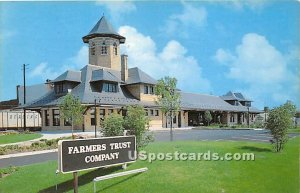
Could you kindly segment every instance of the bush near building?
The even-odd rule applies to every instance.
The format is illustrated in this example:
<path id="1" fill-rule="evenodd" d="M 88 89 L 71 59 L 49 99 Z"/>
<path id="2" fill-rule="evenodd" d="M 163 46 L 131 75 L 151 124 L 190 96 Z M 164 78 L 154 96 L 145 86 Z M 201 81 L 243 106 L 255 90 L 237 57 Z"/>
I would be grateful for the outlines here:
<path id="1" fill-rule="evenodd" d="M 288 138 L 288 129 L 292 127 L 293 122 L 293 118 L 296 112 L 296 108 L 295 105 L 288 101 L 288 102 L 283 105 L 280 106 L 275 108 L 270 111 L 269 116 L 267 123 L 266 128 L 270 130 L 273 137 L 271 141 L 276 152 L 280 152 L 284 148 L 284 144 L 287 142 Z"/>
<path id="2" fill-rule="evenodd" d="M 146 115 L 143 107 L 141 106 L 131 106 L 127 107 L 127 115 L 124 120 L 124 126 L 127 131 L 128 129 L 128 131 L 130 135 L 134 135 L 136 136 L 137 148 L 139 149 L 144 147 L 150 142 L 154 140 L 153 135 L 149 133 L 147 133 L 149 130 L 149 119 Z"/>

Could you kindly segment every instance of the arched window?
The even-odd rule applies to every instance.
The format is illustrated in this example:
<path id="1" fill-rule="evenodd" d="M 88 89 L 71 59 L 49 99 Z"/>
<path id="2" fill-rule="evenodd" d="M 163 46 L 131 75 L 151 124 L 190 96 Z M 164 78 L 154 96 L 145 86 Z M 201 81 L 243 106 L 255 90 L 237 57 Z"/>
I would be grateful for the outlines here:
<path id="1" fill-rule="evenodd" d="M 90 48 L 91 55 L 95 55 L 95 43 L 93 41 Z"/>
<path id="2" fill-rule="evenodd" d="M 113 44 L 114 54 L 117 55 L 118 55 L 118 51 L 117 44 L 115 43 Z"/>
<path id="3" fill-rule="evenodd" d="M 106 42 L 103 42 L 101 48 L 101 53 L 102 55 L 106 55 L 107 53 L 107 47 L 105 43 Z"/>

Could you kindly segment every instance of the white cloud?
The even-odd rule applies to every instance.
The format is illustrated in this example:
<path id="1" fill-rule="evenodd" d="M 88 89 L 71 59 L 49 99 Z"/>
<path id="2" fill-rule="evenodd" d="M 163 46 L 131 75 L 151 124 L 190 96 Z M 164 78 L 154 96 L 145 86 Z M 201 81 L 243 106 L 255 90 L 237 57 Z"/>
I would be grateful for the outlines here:
<path id="1" fill-rule="evenodd" d="M 136 8 L 135 4 L 131 1 L 120 0 L 118 1 L 97 1 L 96 4 L 102 6 L 104 6 L 110 13 L 114 19 L 118 20 L 121 16 L 123 14 L 127 14 L 132 12 L 136 10 Z"/>
<path id="2" fill-rule="evenodd" d="M 210 82 L 202 76 L 202 70 L 199 64 L 196 59 L 192 56 L 187 55 L 187 50 L 178 42 L 174 40 L 169 41 L 162 51 L 158 52 L 156 48 L 156 44 L 150 37 L 140 33 L 135 28 L 128 26 L 123 26 L 118 29 L 120 34 L 126 37 L 126 42 L 122 49 L 129 57 L 128 59 L 130 67 L 138 67 L 150 75 L 157 79 L 163 78 L 165 76 L 169 76 L 176 77 L 178 81 L 178 87 L 184 91 L 202 92 L 206 92 L 211 91 Z"/>
<path id="3" fill-rule="evenodd" d="M 56 72 L 53 68 L 49 67 L 47 62 L 43 62 L 39 64 L 31 71 L 30 71 L 29 75 L 31 78 L 36 77 L 40 77 L 46 79 L 53 79 L 57 77 L 59 75 L 58 72 Z"/>
<path id="4" fill-rule="evenodd" d="M 53 67 L 49 66 L 47 62 L 42 62 L 36 66 L 35 67 L 31 72 L 30 70 L 29 76 L 33 78 L 36 77 L 40 78 L 44 80 L 49 79 L 51 80 L 54 79 L 67 70 L 79 70 L 83 67 L 88 64 L 88 47 L 84 45 L 79 50 L 76 54 L 75 56 L 70 57 L 65 60 L 61 66 L 61 68 Z"/>
<path id="5" fill-rule="evenodd" d="M 67 64 L 69 70 L 71 68 L 74 69 L 78 69 L 76 70 L 80 69 L 84 66 L 88 64 L 88 46 L 85 45 L 81 47 L 75 56 L 71 57 L 67 59 L 67 63 L 71 63 L 68 65 Z"/>
<path id="6" fill-rule="evenodd" d="M 169 35 L 178 34 L 186 38 L 188 31 L 189 28 L 197 28 L 203 26 L 206 22 L 207 16 L 207 12 L 205 8 L 203 7 L 197 7 L 187 3 L 183 2 L 183 9 L 181 13 L 171 15 L 167 20 L 165 23 L 165 25 L 162 29 L 163 32 L 168 34 Z"/>
<path id="7" fill-rule="evenodd" d="M 294 73 L 288 69 L 288 61 L 291 60 L 291 56 L 296 56 L 296 54 L 290 54 L 288 58 L 268 42 L 268 41 L 264 36 L 254 33 L 248 33 L 243 36 L 241 44 L 236 46 L 234 53 L 231 52 L 222 48 L 218 49 L 215 54 L 214 59 L 221 64 L 227 65 L 229 69 L 226 75 L 230 78 L 246 84 L 249 88 L 242 88 L 242 90 L 256 100 L 261 100 L 267 96 L 271 96 L 270 99 L 276 102 L 283 102 L 294 97 L 292 96 L 295 91 L 296 77 Z"/>

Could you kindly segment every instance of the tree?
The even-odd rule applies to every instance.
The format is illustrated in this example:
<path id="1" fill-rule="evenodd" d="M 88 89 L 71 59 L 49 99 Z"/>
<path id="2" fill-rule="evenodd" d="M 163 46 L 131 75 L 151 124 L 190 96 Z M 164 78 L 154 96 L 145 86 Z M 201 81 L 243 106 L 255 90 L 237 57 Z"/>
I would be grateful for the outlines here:
<path id="1" fill-rule="evenodd" d="M 128 129 L 129 134 L 131 135 L 135 135 L 136 137 L 137 146 L 138 150 L 146 146 L 149 142 L 153 141 L 153 135 L 148 133 L 149 129 L 149 118 L 147 117 L 143 107 L 138 105 L 136 106 L 128 106 L 127 109 L 127 114 L 124 121 L 124 126 L 127 131 Z"/>
<path id="2" fill-rule="evenodd" d="M 63 100 L 59 106 L 60 111 L 61 113 L 61 117 L 66 120 L 70 122 L 71 122 L 72 132 L 72 136 L 73 140 L 75 138 L 74 136 L 73 129 L 74 125 L 78 125 L 82 124 L 83 120 L 83 115 L 85 108 L 85 107 L 81 105 L 81 103 L 79 99 L 74 97 L 69 93 L 63 97 Z"/>
<path id="3" fill-rule="evenodd" d="M 119 136 L 123 135 L 124 129 L 123 125 L 124 121 L 122 116 L 116 113 L 112 113 L 112 114 L 104 119 L 101 131 L 105 137 L 114 136 Z"/>
<path id="4" fill-rule="evenodd" d="M 212 119 L 212 115 L 211 115 L 210 111 L 206 110 L 204 114 L 204 118 L 207 123 L 208 127 L 209 126 Z"/>
<path id="5" fill-rule="evenodd" d="M 73 141 L 75 137 L 73 131 L 74 124 L 76 125 L 80 125 L 83 121 L 83 113 L 85 109 L 81 104 L 79 99 L 74 97 L 69 93 L 65 96 L 64 97 L 62 102 L 59 106 L 62 118 L 71 122 L 72 131 L 72 135 Z M 73 176 L 74 182 L 73 180 L 74 193 L 78 193 L 78 177 L 77 172 L 73 172 Z"/>
<path id="6" fill-rule="evenodd" d="M 292 103 L 288 101 L 288 102 L 283 105 L 282 105 L 271 110 L 268 118 L 266 128 L 271 130 L 270 131 L 273 138 L 274 139 L 270 140 L 273 145 L 276 152 L 280 152 L 284 147 L 284 145 L 287 141 L 288 140 L 287 131 L 292 125 L 292 119 L 294 116 L 296 112 L 296 107 Z"/>
<path id="7" fill-rule="evenodd" d="M 180 95 L 176 90 L 176 86 L 177 82 L 176 78 L 172 78 L 167 76 L 162 79 L 160 79 L 155 87 L 155 93 L 157 96 L 156 104 L 160 106 L 161 106 L 161 110 L 168 118 L 169 116 L 170 124 L 170 139 L 172 142 L 173 138 L 173 119 L 174 113 L 178 112 L 180 107 Z"/>

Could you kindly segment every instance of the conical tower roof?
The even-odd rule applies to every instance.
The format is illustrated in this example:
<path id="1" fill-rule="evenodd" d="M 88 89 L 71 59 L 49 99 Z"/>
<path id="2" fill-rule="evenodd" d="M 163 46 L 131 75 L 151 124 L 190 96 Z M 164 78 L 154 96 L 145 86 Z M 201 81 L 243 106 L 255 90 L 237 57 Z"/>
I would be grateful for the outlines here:
<path id="1" fill-rule="evenodd" d="M 126 38 L 120 35 L 116 32 L 111 24 L 106 20 L 105 16 L 102 16 L 101 19 L 100 19 L 89 33 L 89 34 L 85 36 L 82 38 L 84 43 L 88 43 L 89 39 L 91 39 L 97 37 L 110 37 L 115 38 L 120 40 L 120 43 L 124 43 Z"/>

